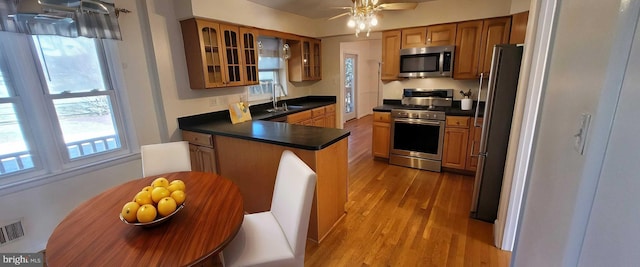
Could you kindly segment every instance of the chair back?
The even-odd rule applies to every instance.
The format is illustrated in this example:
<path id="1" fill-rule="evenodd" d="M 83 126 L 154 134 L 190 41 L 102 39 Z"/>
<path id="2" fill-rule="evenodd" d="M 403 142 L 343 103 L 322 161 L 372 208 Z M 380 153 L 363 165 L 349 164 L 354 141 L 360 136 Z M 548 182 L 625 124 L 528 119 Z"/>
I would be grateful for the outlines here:
<path id="1" fill-rule="evenodd" d="M 271 211 L 278 222 L 287 239 L 290 246 L 296 257 L 304 256 L 306 241 L 311 209 L 316 183 L 316 173 L 311 169 L 291 151 L 285 150 L 282 155 L 278 167 L 274 190 L 271 207 Z"/>
<path id="2" fill-rule="evenodd" d="M 141 146 L 142 171 L 144 177 L 171 172 L 186 171 L 191 171 L 191 163 L 188 142 L 186 141 L 178 141 L 180 142 L 175 142 L 155 144 Z"/>

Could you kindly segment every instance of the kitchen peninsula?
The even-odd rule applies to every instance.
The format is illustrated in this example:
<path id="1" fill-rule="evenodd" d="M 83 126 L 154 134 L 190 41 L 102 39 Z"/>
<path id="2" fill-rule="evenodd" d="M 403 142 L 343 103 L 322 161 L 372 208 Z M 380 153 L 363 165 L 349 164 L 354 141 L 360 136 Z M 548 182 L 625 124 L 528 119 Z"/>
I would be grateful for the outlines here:
<path id="1" fill-rule="evenodd" d="M 269 210 L 280 156 L 284 150 L 291 150 L 316 172 L 318 178 L 312 208 L 308 235 L 309 239 L 319 242 L 328 234 L 331 229 L 345 214 L 344 206 L 347 200 L 347 153 L 349 132 L 341 129 L 297 125 L 269 120 L 276 120 L 280 121 L 290 115 L 304 112 L 335 104 L 335 100 L 306 98 L 306 101 L 286 102 L 290 106 L 296 106 L 293 110 L 266 113 L 258 107 L 251 107 L 254 120 L 237 124 L 231 124 L 228 111 L 223 111 L 178 118 L 179 126 L 183 133 L 183 138 L 191 143 L 210 143 L 214 149 L 215 161 L 214 171 L 231 180 L 238 186 L 243 197 L 245 211 L 251 213 Z"/>

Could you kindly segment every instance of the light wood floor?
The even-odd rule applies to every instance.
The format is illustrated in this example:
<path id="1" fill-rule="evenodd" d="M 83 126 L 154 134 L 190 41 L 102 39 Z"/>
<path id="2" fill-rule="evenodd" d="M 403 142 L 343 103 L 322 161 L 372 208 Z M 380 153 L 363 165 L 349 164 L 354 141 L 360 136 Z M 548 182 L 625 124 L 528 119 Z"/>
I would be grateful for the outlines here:
<path id="1" fill-rule="evenodd" d="M 320 245 L 308 241 L 305 258 L 305 266 L 509 266 L 510 253 L 498 249 L 492 245 L 492 224 L 468 218 L 473 186 L 473 177 L 456 174 L 430 172 L 390 165 L 371 156 L 371 146 L 372 116 L 367 116 L 360 119 L 349 121 L 344 127 L 352 132 L 349 141 L 349 199 L 346 206 L 347 214 Z"/>

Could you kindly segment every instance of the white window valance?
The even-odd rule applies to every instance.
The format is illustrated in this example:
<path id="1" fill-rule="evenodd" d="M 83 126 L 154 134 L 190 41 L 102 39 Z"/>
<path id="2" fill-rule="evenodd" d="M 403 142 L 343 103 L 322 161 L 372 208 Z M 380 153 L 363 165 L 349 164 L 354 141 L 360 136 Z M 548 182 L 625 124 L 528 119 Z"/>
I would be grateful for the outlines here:
<path id="1" fill-rule="evenodd" d="M 118 12 L 113 3 L 99 0 L 0 0 L 0 31 L 5 31 L 37 35 L 56 35 L 70 37 L 76 37 L 81 36 L 90 38 L 111 39 L 121 40 L 121 34 L 117 18 Z"/>

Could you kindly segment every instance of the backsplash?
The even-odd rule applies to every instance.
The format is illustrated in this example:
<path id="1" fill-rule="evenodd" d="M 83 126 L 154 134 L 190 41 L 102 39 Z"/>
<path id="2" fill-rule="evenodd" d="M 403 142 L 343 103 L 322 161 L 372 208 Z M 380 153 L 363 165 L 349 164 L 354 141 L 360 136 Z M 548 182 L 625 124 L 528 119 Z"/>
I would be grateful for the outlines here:
<path id="1" fill-rule="evenodd" d="M 472 99 L 477 100 L 478 96 L 478 86 L 479 80 L 456 80 L 449 78 L 426 78 L 422 79 L 408 79 L 397 81 L 388 82 L 383 85 L 383 99 L 401 99 L 403 90 L 405 88 L 417 88 L 440 89 L 454 89 L 454 100 L 459 100 L 464 97 L 458 92 L 461 90 L 465 91 L 471 89 L 472 93 Z M 485 101 L 486 97 L 487 80 L 484 80 L 481 97 L 481 101 Z"/>

